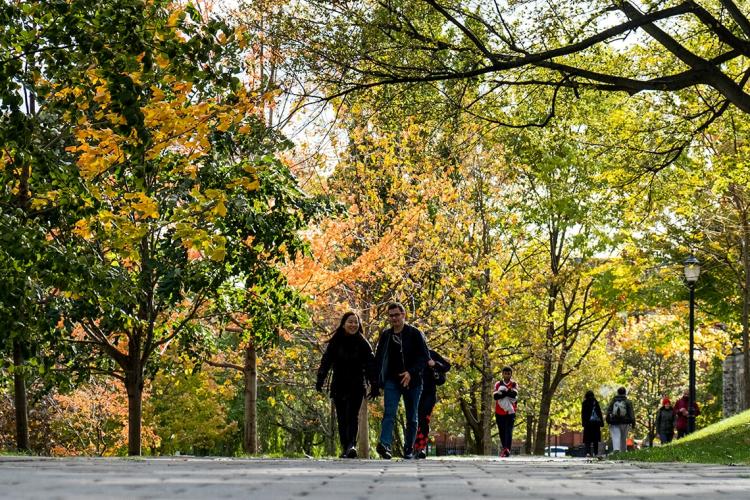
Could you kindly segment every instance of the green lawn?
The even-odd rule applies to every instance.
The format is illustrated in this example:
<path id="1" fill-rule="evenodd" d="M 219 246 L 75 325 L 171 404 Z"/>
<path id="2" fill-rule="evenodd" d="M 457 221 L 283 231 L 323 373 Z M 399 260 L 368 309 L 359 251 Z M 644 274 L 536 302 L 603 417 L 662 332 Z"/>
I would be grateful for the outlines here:
<path id="1" fill-rule="evenodd" d="M 689 436 L 664 446 L 644 449 L 626 453 L 616 453 L 609 456 L 614 459 L 653 462 L 678 462 L 750 465 L 750 410 L 744 412 L 697 431 Z"/>

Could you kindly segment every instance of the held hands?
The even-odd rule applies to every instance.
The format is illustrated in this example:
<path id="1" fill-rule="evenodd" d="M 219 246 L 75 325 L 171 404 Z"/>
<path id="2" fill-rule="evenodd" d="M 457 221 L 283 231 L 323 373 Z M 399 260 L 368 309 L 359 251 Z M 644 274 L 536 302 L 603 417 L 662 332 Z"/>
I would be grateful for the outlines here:
<path id="1" fill-rule="evenodd" d="M 401 385 L 404 387 L 408 387 L 409 384 L 411 379 L 410 373 L 407 371 L 404 372 L 399 374 L 401 378 Z"/>

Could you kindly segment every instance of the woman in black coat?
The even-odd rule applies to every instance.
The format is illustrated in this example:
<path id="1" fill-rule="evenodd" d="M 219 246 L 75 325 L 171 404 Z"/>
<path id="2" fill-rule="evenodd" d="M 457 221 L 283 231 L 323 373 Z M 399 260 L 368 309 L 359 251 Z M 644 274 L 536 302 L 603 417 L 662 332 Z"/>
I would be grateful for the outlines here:
<path id="1" fill-rule="evenodd" d="M 364 338 L 359 317 L 353 312 L 347 312 L 341 319 L 340 323 L 330 340 L 324 353 L 317 374 L 316 391 L 322 391 L 328 372 L 332 367 L 333 371 L 329 394 L 335 403 L 340 442 L 342 449 L 342 458 L 357 458 L 356 445 L 358 427 L 359 411 L 366 392 L 366 382 L 372 383 L 374 375 L 374 354 L 368 341 Z"/>
<path id="2" fill-rule="evenodd" d="M 598 455 L 599 442 L 601 441 L 601 428 L 604 424 L 603 414 L 601 408 L 592 391 L 587 391 L 584 399 L 582 403 L 581 419 L 583 430 L 583 438 L 586 455 L 591 457 Z"/>

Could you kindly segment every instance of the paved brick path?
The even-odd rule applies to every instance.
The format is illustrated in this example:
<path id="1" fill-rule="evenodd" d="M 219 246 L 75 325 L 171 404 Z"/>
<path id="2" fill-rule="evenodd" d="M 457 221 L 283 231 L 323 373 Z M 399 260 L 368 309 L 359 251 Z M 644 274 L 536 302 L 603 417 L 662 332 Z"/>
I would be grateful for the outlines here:
<path id="1" fill-rule="evenodd" d="M 124 459 L 33 459 L 22 457 L 0 457 L 0 498 L 69 499 L 94 498 L 119 499 L 159 498 L 163 499 L 236 498 L 266 500 L 299 500 L 438 499 L 465 500 L 478 498 L 543 499 L 603 498 L 608 497 L 646 499 L 750 499 L 750 467 L 667 464 L 641 464 L 610 462 L 592 462 L 581 459 L 554 459 L 519 457 L 508 459 L 431 459 L 419 461 L 211 459 L 187 458 Z"/>

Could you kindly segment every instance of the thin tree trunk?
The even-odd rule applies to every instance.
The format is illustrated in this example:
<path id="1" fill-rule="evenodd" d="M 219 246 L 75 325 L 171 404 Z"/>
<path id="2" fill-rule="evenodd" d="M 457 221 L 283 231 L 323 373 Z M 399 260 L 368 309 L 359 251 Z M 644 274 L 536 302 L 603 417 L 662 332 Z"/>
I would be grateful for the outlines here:
<path id="1" fill-rule="evenodd" d="M 14 382 L 14 394 L 16 425 L 16 446 L 19 451 L 27 451 L 30 449 L 29 442 L 28 419 L 28 408 L 25 377 L 23 370 L 24 358 L 20 341 L 16 339 L 13 342 Z"/>
<path id="2" fill-rule="evenodd" d="M 744 276 L 743 297 L 742 326 L 743 366 L 743 383 L 744 387 L 742 408 L 746 409 L 750 408 L 750 325 L 748 324 L 750 317 L 750 221 L 748 221 L 748 214 L 746 209 L 740 212 L 742 228 L 742 261 Z"/>
<path id="3" fill-rule="evenodd" d="M 254 339 L 251 337 L 245 350 L 244 380 L 245 381 L 244 400 L 244 433 L 243 448 L 245 453 L 250 454 L 258 454 L 257 429 L 257 354 Z"/>
<path id="4" fill-rule="evenodd" d="M 357 437 L 358 457 L 366 459 L 370 459 L 369 430 L 369 411 L 367 399 L 364 398 L 359 412 L 358 433 Z"/>
<path id="5" fill-rule="evenodd" d="M 492 433 L 494 401 L 492 394 L 493 390 L 492 367 L 488 353 L 490 347 L 486 345 L 483 355 L 483 366 L 481 388 L 481 418 L 482 440 L 478 447 L 483 455 L 493 455 Z M 485 334 L 485 344 L 489 343 L 486 332 Z"/>
<path id="6" fill-rule="evenodd" d="M 526 424 L 527 428 L 526 429 L 526 433 L 525 454 L 530 455 L 533 449 L 533 434 L 534 428 L 533 415 L 527 414 Z"/>
<path id="7" fill-rule="evenodd" d="M 539 412 L 536 424 L 536 435 L 534 441 L 534 455 L 543 455 L 547 439 L 547 428 L 552 397 L 551 388 L 551 378 L 552 364 L 551 359 L 552 353 L 547 351 L 544 368 L 541 399 L 539 408 Z"/>
<path id="8" fill-rule="evenodd" d="M 139 356 L 133 356 L 132 347 L 134 343 L 131 340 L 131 357 L 130 355 L 131 366 L 126 375 L 125 382 L 128 398 L 128 456 L 141 456 L 141 451 L 142 404 L 143 388 L 144 388 L 143 373 Z"/>

